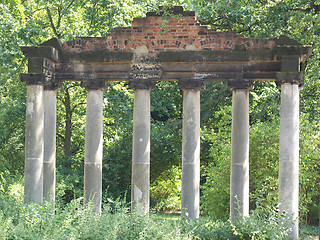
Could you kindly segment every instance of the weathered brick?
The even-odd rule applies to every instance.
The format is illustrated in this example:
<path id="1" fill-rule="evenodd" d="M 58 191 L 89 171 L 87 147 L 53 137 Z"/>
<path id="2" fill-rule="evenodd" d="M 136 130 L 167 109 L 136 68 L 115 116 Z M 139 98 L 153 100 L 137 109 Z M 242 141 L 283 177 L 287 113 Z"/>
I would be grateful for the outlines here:
<path id="1" fill-rule="evenodd" d="M 81 52 L 86 52 L 96 48 L 127 51 L 135 51 L 137 45 L 146 45 L 150 52 L 169 51 L 177 51 L 182 49 L 186 49 L 186 45 L 193 45 L 199 50 L 223 50 L 234 49 L 236 45 L 241 45 L 248 49 L 262 49 L 266 48 L 271 49 L 275 48 L 275 42 L 271 39 L 247 39 L 242 35 L 237 36 L 235 33 L 225 32 L 218 32 L 212 29 L 208 29 L 206 26 L 202 26 L 196 21 L 196 17 L 189 13 L 183 14 L 182 19 L 174 18 L 170 17 L 168 23 L 164 24 L 164 19 L 154 13 L 149 15 L 145 18 L 134 18 L 131 27 L 119 28 L 115 28 L 110 34 L 103 38 L 91 37 L 77 37 L 75 40 L 64 43 L 63 47 L 66 51 Z"/>

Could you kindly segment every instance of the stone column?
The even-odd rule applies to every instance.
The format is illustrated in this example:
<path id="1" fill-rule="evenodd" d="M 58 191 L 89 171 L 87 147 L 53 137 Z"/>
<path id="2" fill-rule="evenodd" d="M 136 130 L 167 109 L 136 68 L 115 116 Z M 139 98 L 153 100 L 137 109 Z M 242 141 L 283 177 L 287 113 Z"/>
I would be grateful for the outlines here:
<path id="1" fill-rule="evenodd" d="M 286 211 L 293 222 L 291 226 L 291 230 L 288 236 L 296 240 L 298 239 L 299 224 L 298 220 L 299 212 L 298 214 L 299 202 L 299 88 L 303 83 L 301 75 L 292 76 L 293 79 L 301 79 L 297 80 L 282 79 L 286 77 L 292 78 L 288 75 L 284 74 L 277 74 L 278 85 L 281 90 L 281 101 L 280 124 L 279 162 L 279 194 L 280 212 Z"/>
<path id="2" fill-rule="evenodd" d="M 87 203 L 92 200 L 95 209 L 98 213 L 101 212 L 102 192 L 102 168 L 103 146 L 103 88 L 106 88 L 106 82 L 85 81 L 87 82 L 82 82 L 82 86 L 87 89 L 87 99 L 86 120 L 85 143 L 84 175 L 84 202 Z"/>
<path id="3" fill-rule="evenodd" d="M 181 206 L 182 216 L 186 216 L 189 218 L 199 218 L 200 194 L 200 89 L 204 88 L 204 81 L 186 80 L 180 80 L 179 85 L 183 92 L 183 120 L 182 143 L 182 178 L 181 201 Z"/>
<path id="4" fill-rule="evenodd" d="M 25 196 L 24 201 L 27 202 L 32 201 L 36 203 L 41 203 L 43 200 L 43 164 L 44 142 L 44 110 L 43 97 L 44 87 L 41 82 L 33 81 L 31 82 L 27 82 L 27 89 L 26 112 L 26 122 L 25 145 L 25 184 L 24 188 Z"/>
<path id="5" fill-rule="evenodd" d="M 49 85 L 45 85 L 44 90 L 44 148 L 43 171 L 43 196 L 44 200 L 51 201 L 55 202 L 55 196 L 56 174 L 56 104 L 56 90 L 59 85 L 52 83 Z"/>
<path id="6" fill-rule="evenodd" d="M 48 111 L 46 112 L 47 116 L 51 110 L 55 109 L 55 100 L 51 102 L 52 98 L 44 93 L 44 87 L 54 84 L 54 61 L 58 60 L 57 52 L 54 48 L 40 47 L 21 47 L 24 54 L 28 56 L 28 74 L 21 74 L 21 81 L 25 81 L 27 84 L 26 120 L 25 147 L 25 202 L 32 201 L 39 203 L 43 202 L 43 197 L 48 195 L 48 192 L 52 192 L 52 197 L 54 197 L 54 181 L 55 183 L 54 169 L 51 168 L 55 157 L 55 146 L 48 146 L 55 143 L 55 119 L 48 120 L 46 130 L 44 125 L 45 119 L 44 108 Z M 47 147 L 46 150 L 46 160 L 44 160 L 44 147 L 45 143 Z M 47 181 L 47 174 L 50 175 L 50 185 Z M 45 108 L 44 105 L 44 100 L 46 100 L 50 97 Z M 52 59 L 43 58 L 43 53 Z M 46 177 L 44 182 L 43 177 L 45 173 Z M 46 144 L 44 139 L 46 133 Z"/>
<path id="7" fill-rule="evenodd" d="M 147 214 L 149 211 L 149 198 L 150 176 L 150 90 L 155 89 L 155 83 L 153 82 L 135 80 L 130 82 L 130 87 L 134 89 L 134 100 L 133 123 L 133 132 L 132 155 L 132 171 L 131 194 L 131 210 L 136 211 L 142 214 Z"/>
<path id="8" fill-rule="evenodd" d="M 244 217 L 249 215 L 249 90 L 253 88 L 252 82 L 242 80 L 240 81 L 232 81 L 228 82 L 228 86 L 232 89 L 232 114 L 231 147 L 231 165 L 230 188 L 230 216 L 232 220 L 238 217 Z"/>

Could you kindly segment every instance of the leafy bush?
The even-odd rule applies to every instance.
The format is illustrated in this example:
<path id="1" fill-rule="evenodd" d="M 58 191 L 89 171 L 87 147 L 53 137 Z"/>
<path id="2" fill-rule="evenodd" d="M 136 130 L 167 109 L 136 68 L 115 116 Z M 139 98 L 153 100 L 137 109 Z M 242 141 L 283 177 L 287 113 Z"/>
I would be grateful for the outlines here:
<path id="1" fill-rule="evenodd" d="M 299 181 L 299 197 L 300 197 L 299 201 L 300 219 L 302 223 L 307 224 L 319 224 L 319 210 L 320 176 L 319 171 L 320 173 L 320 153 L 319 149 L 320 143 L 320 139 L 319 122 L 311 122 L 307 120 L 310 116 L 307 114 L 302 114 L 300 124 L 300 158 Z"/>
<path id="2" fill-rule="evenodd" d="M 310 236 L 314 237 L 315 240 L 317 238 L 315 238 L 318 234 L 319 236 L 319 226 L 303 225 L 300 226 L 299 235 L 299 239 L 313 239 Z"/>
<path id="3" fill-rule="evenodd" d="M 128 213 L 129 209 L 123 205 L 119 204 L 114 204 L 112 208 L 109 204 L 104 204 L 102 213 L 99 215 L 95 213 L 90 205 L 84 207 L 82 199 L 73 200 L 64 207 L 58 205 L 54 206 L 52 203 L 36 204 L 32 203 L 25 205 L 17 201 L 13 202 L 10 199 L 0 198 L 0 215 L 1 239 L 189 239 L 186 234 L 180 232 L 178 225 L 173 222 L 168 225 L 165 220 L 157 220 L 152 216 L 148 217 L 139 215 L 134 213 Z"/>
<path id="4" fill-rule="evenodd" d="M 232 223 L 231 224 L 233 230 L 233 234 L 241 239 L 268 239 L 272 240 L 279 239 L 287 239 L 287 235 L 289 231 L 291 222 L 289 218 L 285 213 L 280 215 L 276 208 L 266 213 L 266 209 L 258 207 L 256 210 L 252 211 L 250 217 L 243 219 L 238 220 Z"/>
<path id="5" fill-rule="evenodd" d="M 216 221 L 209 217 L 203 217 L 199 219 L 166 219 L 160 218 L 155 214 L 151 214 L 147 216 L 143 216 L 136 213 L 129 213 L 129 209 L 125 204 L 125 200 L 121 201 L 114 201 L 107 199 L 107 203 L 103 203 L 103 209 L 101 214 L 96 214 L 90 204 L 84 207 L 82 198 L 74 200 L 64 206 L 46 202 L 42 204 L 24 204 L 0 191 L 0 239 L 127 239 L 191 239 L 282 239 L 286 239 L 286 235 L 288 231 L 287 219 L 284 215 L 279 216 L 278 212 L 274 209 L 267 214 L 259 208 L 252 212 L 249 217 L 232 222 L 230 221 Z"/>
<path id="6" fill-rule="evenodd" d="M 182 226 L 185 232 L 189 231 L 189 235 L 195 236 L 198 239 L 231 239 L 238 240 L 256 239 L 260 240 L 269 239 L 287 239 L 287 235 L 289 230 L 289 226 L 290 222 L 285 214 L 279 215 L 278 211 L 274 209 L 267 214 L 263 208 L 257 208 L 256 210 L 252 211 L 249 217 L 241 218 L 231 222 L 230 220 L 224 221 L 219 220 L 217 222 L 210 217 L 202 218 L 198 220 L 182 220 Z"/>
<path id="7" fill-rule="evenodd" d="M 161 174 L 152 184 L 150 188 L 150 193 L 151 199 L 155 202 L 155 206 L 153 208 L 157 211 L 168 212 L 168 211 L 172 212 L 179 211 L 181 207 L 181 198 L 180 194 L 181 188 L 181 167 L 174 166 L 167 171 Z"/>
<path id="8" fill-rule="evenodd" d="M 83 196 L 83 167 L 79 169 L 71 169 L 64 167 L 60 166 L 57 170 L 56 175 L 56 198 L 65 203 L 69 202 L 73 199 Z"/>
<path id="9" fill-rule="evenodd" d="M 220 121 L 216 124 L 217 130 L 211 130 L 204 128 L 202 129 L 201 140 L 209 145 L 210 149 L 209 157 L 212 159 L 208 166 L 203 170 L 203 177 L 206 181 L 201 187 L 202 192 L 201 201 L 201 213 L 212 216 L 215 220 L 221 219 L 226 220 L 229 216 L 229 203 L 230 181 L 230 167 L 231 145 L 231 130 L 230 126 L 231 118 L 231 107 L 225 107 L 215 112 L 215 118 L 220 119 Z"/>

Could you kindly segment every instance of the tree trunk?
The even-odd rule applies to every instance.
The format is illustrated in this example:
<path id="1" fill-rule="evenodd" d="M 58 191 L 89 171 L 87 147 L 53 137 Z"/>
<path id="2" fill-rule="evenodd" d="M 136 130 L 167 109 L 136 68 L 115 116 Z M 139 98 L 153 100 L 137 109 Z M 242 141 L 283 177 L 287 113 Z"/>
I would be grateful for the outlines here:
<path id="1" fill-rule="evenodd" d="M 65 126 L 65 133 L 64 146 L 64 150 L 65 166 L 69 168 L 71 168 L 71 150 L 72 144 L 71 146 L 72 128 L 72 115 L 71 104 L 70 99 L 69 88 L 66 88 L 65 93 L 65 100 L 64 102 L 66 111 Z"/>

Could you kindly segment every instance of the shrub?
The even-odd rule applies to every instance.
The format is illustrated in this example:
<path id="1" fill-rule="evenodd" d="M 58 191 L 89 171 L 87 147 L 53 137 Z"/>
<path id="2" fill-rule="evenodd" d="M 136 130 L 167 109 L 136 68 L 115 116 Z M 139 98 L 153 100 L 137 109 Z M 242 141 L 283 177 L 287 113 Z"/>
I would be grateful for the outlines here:
<path id="1" fill-rule="evenodd" d="M 202 176 L 206 181 L 201 187 L 202 192 L 201 199 L 201 213 L 212 216 L 215 220 L 221 219 L 225 220 L 229 217 L 230 173 L 231 140 L 230 122 L 231 122 L 231 107 L 225 107 L 215 113 L 215 117 L 220 120 L 217 125 L 217 130 L 212 130 L 204 128 L 203 127 L 201 137 L 203 142 L 210 143 L 210 151 L 209 156 L 212 160 L 204 170 Z"/>
<path id="2" fill-rule="evenodd" d="M 225 239 L 238 240 L 257 239 L 261 240 L 272 239 L 287 239 L 288 227 L 290 223 L 285 215 L 280 215 L 276 209 L 266 213 L 265 209 L 258 207 L 256 210 L 252 211 L 250 216 L 243 219 L 241 218 L 235 221 L 216 221 L 210 217 L 202 217 L 199 219 L 166 219 L 160 218 L 155 214 L 151 214 L 147 216 L 140 215 L 136 213 L 129 213 L 129 208 L 125 204 L 125 200 L 117 201 L 108 200 L 108 203 L 104 203 L 101 214 L 96 214 L 91 204 L 89 204 L 84 207 L 82 198 L 76 199 L 63 206 L 58 203 L 54 204 L 46 202 L 42 204 L 25 204 L 0 192 L 0 239 L 98 239 L 115 239 L 120 240 L 153 239 L 191 239 Z M 308 233 L 315 234 L 315 227 L 302 232 L 302 236 L 306 237 Z"/>
<path id="3" fill-rule="evenodd" d="M 206 217 L 191 221 L 185 219 L 182 226 L 183 226 L 184 231 L 195 237 L 195 239 L 218 239 L 242 240 L 255 239 L 262 240 L 287 239 L 287 235 L 289 230 L 289 225 L 291 222 L 285 214 L 279 215 L 279 214 L 276 208 L 266 214 L 265 209 L 258 207 L 256 210 L 252 211 L 249 217 L 241 218 L 231 222 L 230 220 L 225 221 L 217 220 L 216 221 L 210 217 Z"/>
<path id="4" fill-rule="evenodd" d="M 191 239 L 185 234 L 180 232 L 179 224 L 173 222 L 169 224 L 167 220 L 160 220 L 151 215 L 150 217 L 144 216 L 134 213 L 129 213 L 129 208 L 120 203 L 104 204 L 102 213 L 97 215 L 90 204 L 85 207 L 81 198 L 72 201 L 64 206 L 49 203 L 37 204 L 32 203 L 24 205 L 22 202 L 9 198 L 1 193 L 0 204 L 0 217 L 1 239 L 127 239 Z"/>
<path id="5" fill-rule="evenodd" d="M 180 167 L 174 166 L 168 170 L 160 175 L 152 184 L 150 188 L 150 192 L 151 198 L 155 203 L 154 209 L 157 211 L 167 211 L 165 212 L 179 211 L 181 207 L 181 198 L 180 194 L 181 188 L 181 171 Z"/>

